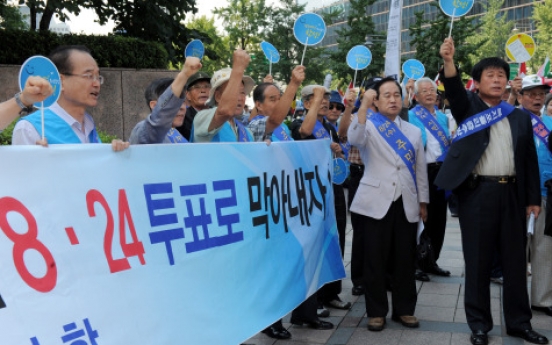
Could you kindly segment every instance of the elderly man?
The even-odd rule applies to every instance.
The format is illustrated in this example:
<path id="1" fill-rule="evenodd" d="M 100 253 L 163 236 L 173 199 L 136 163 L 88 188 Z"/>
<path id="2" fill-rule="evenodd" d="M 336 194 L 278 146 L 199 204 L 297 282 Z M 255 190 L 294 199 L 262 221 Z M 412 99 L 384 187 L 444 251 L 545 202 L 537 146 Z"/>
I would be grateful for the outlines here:
<path id="1" fill-rule="evenodd" d="M 541 113 L 546 97 L 550 90 L 550 86 L 544 83 L 543 78 L 533 75 L 523 77 L 521 91 L 519 91 L 521 104 L 521 109 L 530 114 L 532 121 L 539 166 L 542 199 L 541 208 L 545 210 L 547 201 L 547 189 L 544 183 L 552 178 L 552 155 L 548 147 L 549 135 L 552 128 L 552 118 Z M 534 233 L 530 240 L 531 266 L 532 273 L 531 290 L 531 309 L 542 312 L 552 317 L 552 256 L 552 237 L 544 235 L 546 216 L 545 212 L 541 212 L 535 223 Z"/>
<path id="2" fill-rule="evenodd" d="M 185 86 L 185 96 L 188 107 L 186 111 L 183 124 L 176 128 L 188 142 L 190 140 L 190 136 L 194 118 L 198 112 L 210 108 L 207 104 L 209 93 L 211 89 L 210 81 L 211 77 L 206 73 L 202 71 L 198 71 L 189 77 Z"/>
<path id="3" fill-rule="evenodd" d="M 450 272 L 439 267 L 437 263 L 443 245 L 445 233 L 447 216 L 447 202 L 444 190 L 436 187 L 433 183 L 438 173 L 450 145 L 450 135 L 447 116 L 436 108 L 437 92 L 437 86 L 432 79 L 424 77 L 417 80 L 414 85 L 414 91 L 418 105 L 409 111 L 409 122 L 420 128 L 424 147 L 430 191 L 430 202 L 427 208 L 427 219 L 424 223 L 424 234 L 429 238 L 434 249 L 434 262 L 431 267 L 420 267 L 426 273 L 430 273 L 442 276 L 450 276 Z M 417 275 L 417 280 L 425 280 L 423 276 Z"/>
<path id="4" fill-rule="evenodd" d="M 211 142 L 249 142 L 254 141 L 251 132 L 241 122 L 236 120 L 236 117 L 242 115 L 246 97 L 251 91 L 254 85 L 254 81 L 249 76 L 244 76 L 244 72 L 250 62 L 250 58 L 246 51 L 238 49 L 233 54 L 233 61 L 232 68 L 225 68 L 214 73 L 211 82 L 211 89 L 208 104 L 215 107 L 201 111 L 197 114 L 194 120 L 192 132 L 192 142 L 200 143 Z"/>
<path id="5" fill-rule="evenodd" d="M 451 112 L 458 124 L 458 130 L 435 182 L 441 188 L 454 191 L 458 196 L 459 217 L 466 270 L 465 283 L 465 308 L 468 325 L 472 331 L 470 341 L 475 345 L 488 345 L 488 333 L 493 327 L 490 302 L 490 275 L 493 256 L 498 245 L 504 274 L 503 297 L 504 318 L 507 334 L 538 344 L 548 344 L 548 338 L 532 330 L 531 321 L 532 316 L 526 286 L 526 217 L 532 214 L 538 218 L 541 202 L 538 165 L 530 115 L 502 101 L 510 70 L 509 65 L 499 57 L 482 59 L 473 67 L 472 75 L 478 94 L 465 90 L 454 62 L 455 47 L 452 38 L 446 38 L 440 49 L 440 53 L 444 61 L 443 80 L 447 99 L 450 104 Z"/>
<path id="6" fill-rule="evenodd" d="M 31 76 L 26 81 L 23 91 L 17 93 L 13 98 L 1 103 L 0 104 L 0 131 L 6 127 L 23 112 L 29 113 L 34 111 L 33 104 L 44 100 L 52 94 L 53 90 L 49 82 L 41 77 Z"/>
<path id="7" fill-rule="evenodd" d="M 104 79 L 100 74 L 99 67 L 87 48 L 83 46 L 61 46 L 52 51 L 49 57 L 60 73 L 62 90 L 58 102 L 44 111 L 45 138 L 49 144 L 96 143 L 101 143 L 92 117 L 87 113 L 86 109 L 97 105 L 99 95 Z M 12 138 L 12 145 L 33 145 L 41 141 L 41 112 L 35 112 L 19 121 L 15 127 Z M 114 151 L 120 151 L 128 148 L 129 143 L 118 140 L 112 140 L 112 147 Z"/>
<path id="8" fill-rule="evenodd" d="M 148 106 L 152 112 L 148 117 L 137 124 L 132 131 L 129 141 L 132 144 L 182 143 L 188 142 L 175 128 L 183 124 L 186 111 L 183 95 L 183 90 L 188 78 L 196 72 L 201 66 L 200 60 L 195 57 L 188 57 L 185 62 L 182 71 L 177 75 L 175 79 L 169 78 L 163 78 L 154 80 L 147 88 L 145 92 L 145 96 Z"/>
<path id="9" fill-rule="evenodd" d="M 425 157 L 420 129 L 400 118 L 402 93 L 400 85 L 390 76 L 379 81 L 374 87 L 376 94 L 375 100 L 365 94 L 356 117 L 350 125 L 348 133 L 349 142 L 358 148 L 366 167 L 361 183 L 353 200 L 350 210 L 358 214 L 358 222 L 364 232 L 364 270 L 366 309 L 369 318 L 368 331 L 383 331 L 389 309 L 386 287 L 386 273 L 392 271 L 392 319 L 407 327 L 419 327 L 419 323 L 414 314 L 417 299 L 415 279 L 415 255 L 417 222 L 426 219 L 429 196 Z M 367 118 L 367 110 L 372 101 L 379 111 Z"/>

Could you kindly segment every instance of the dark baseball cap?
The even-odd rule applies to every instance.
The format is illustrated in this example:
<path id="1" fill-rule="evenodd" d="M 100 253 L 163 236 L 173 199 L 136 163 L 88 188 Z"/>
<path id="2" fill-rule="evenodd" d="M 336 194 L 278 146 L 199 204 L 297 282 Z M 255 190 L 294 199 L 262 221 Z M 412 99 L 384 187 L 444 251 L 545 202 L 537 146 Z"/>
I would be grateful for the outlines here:
<path id="1" fill-rule="evenodd" d="M 383 78 L 377 77 L 371 77 L 364 81 L 363 86 L 365 90 L 372 89 L 373 89 L 377 82 L 378 82 Z"/>
<path id="2" fill-rule="evenodd" d="M 210 82 L 211 77 L 205 72 L 201 71 L 199 71 L 190 76 L 186 84 L 185 89 L 188 90 L 188 88 L 197 82 L 203 80 Z"/>

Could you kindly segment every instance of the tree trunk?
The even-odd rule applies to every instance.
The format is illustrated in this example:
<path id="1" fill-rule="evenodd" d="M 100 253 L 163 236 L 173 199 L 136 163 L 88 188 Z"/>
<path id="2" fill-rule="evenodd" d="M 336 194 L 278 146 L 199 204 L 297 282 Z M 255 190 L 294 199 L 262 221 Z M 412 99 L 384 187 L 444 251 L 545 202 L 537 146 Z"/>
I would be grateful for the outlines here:
<path id="1" fill-rule="evenodd" d="M 36 13 L 37 15 L 36 7 L 34 6 L 30 6 L 30 15 L 29 13 L 30 19 L 30 27 L 31 31 L 36 31 Z"/>
<path id="2" fill-rule="evenodd" d="M 54 14 L 54 8 L 51 8 L 49 2 L 48 2 L 45 8 L 40 22 L 39 31 L 48 31 L 49 29 L 50 23 Z"/>

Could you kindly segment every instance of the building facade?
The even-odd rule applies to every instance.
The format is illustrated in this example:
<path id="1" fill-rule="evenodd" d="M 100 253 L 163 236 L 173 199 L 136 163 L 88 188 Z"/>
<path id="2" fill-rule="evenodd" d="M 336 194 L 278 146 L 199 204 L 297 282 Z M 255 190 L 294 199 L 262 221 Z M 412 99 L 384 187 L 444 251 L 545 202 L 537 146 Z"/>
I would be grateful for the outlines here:
<path id="1" fill-rule="evenodd" d="M 401 35 L 401 55 L 406 58 L 413 58 L 415 53 L 414 47 L 410 45 L 411 38 L 409 32 L 409 27 L 416 23 L 415 12 L 424 12 L 424 20 L 435 20 L 440 9 L 430 5 L 434 0 L 403 0 Z M 506 14 L 508 20 L 515 22 L 515 31 L 523 33 L 532 34 L 535 29 L 531 17 L 533 13 L 533 7 L 534 3 L 539 3 L 544 0 L 505 0 L 501 12 Z M 326 35 L 320 44 L 330 50 L 337 50 L 337 31 L 347 26 L 347 19 L 351 10 L 350 2 L 347 0 L 340 0 L 326 6 L 315 8 L 310 11 L 320 14 L 342 12 L 331 25 L 328 25 Z M 390 0 L 377 0 L 374 4 L 367 7 L 366 12 L 366 16 L 371 16 L 374 23 L 376 32 L 380 32 L 385 35 L 387 31 Z M 476 19 L 482 16 L 486 11 L 486 1 L 476 1 L 467 16 Z"/>

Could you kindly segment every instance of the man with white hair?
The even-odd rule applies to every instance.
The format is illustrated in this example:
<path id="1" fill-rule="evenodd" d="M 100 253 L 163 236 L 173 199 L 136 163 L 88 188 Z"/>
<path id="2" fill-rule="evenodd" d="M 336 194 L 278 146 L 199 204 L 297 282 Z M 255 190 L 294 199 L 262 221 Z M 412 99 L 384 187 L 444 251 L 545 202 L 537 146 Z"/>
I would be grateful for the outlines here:
<path id="1" fill-rule="evenodd" d="M 246 51 L 239 49 L 233 53 L 233 63 L 232 68 L 225 68 L 214 73 L 211 79 L 211 87 L 208 104 L 214 108 L 200 111 L 194 119 L 191 137 L 191 141 L 196 143 L 217 142 L 254 142 L 251 132 L 240 121 L 236 121 L 236 117 L 242 115 L 245 104 L 245 98 L 251 91 L 255 83 L 249 76 L 244 76 L 244 72 L 250 61 L 250 56 Z"/>
<path id="2" fill-rule="evenodd" d="M 450 145 L 450 132 L 448 126 L 448 119 L 446 115 L 434 107 L 437 99 L 437 84 L 429 78 L 424 77 L 417 80 L 414 85 L 414 91 L 418 105 L 409 111 L 409 122 L 420 128 L 424 147 L 429 184 L 430 202 L 427 207 L 427 219 L 424 223 L 424 233 L 429 238 L 434 249 L 434 263 L 429 267 L 420 267 L 424 272 L 442 276 L 450 276 L 450 272 L 439 267 L 437 263 L 444 241 L 447 215 L 447 202 L 444 190 L 439 188 L 433 184 Z M 416 279 L 426 281 L 430 279 L 426 275 L 417 274 Z"/>

